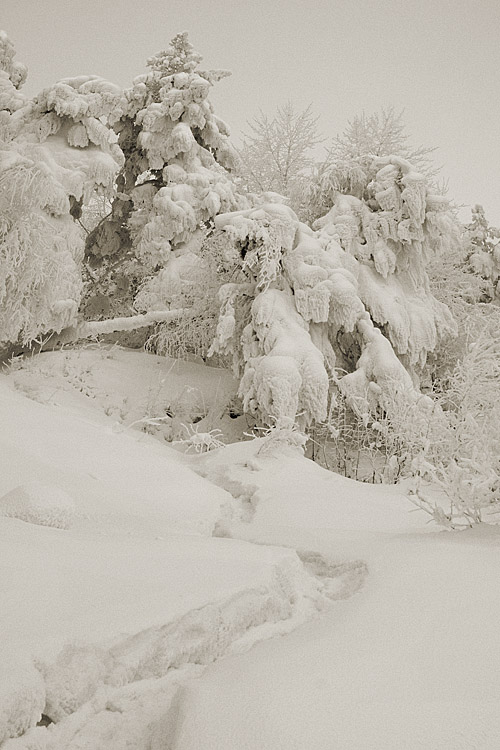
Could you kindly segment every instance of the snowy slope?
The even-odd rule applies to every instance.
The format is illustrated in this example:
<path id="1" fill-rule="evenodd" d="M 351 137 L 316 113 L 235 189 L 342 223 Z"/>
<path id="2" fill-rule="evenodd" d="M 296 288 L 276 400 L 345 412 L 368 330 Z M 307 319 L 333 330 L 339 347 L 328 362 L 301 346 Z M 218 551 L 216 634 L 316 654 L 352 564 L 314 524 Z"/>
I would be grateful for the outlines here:
<path id="1" fill-rule="evenodd" d="M 101 519 L 111 516 L 112 525 L 134 528 L 138 521 L 159 531 L 169 529 L 209 534 L 219 514 L 220 505 L 226 501 L 225 494 L 212 487 L 207 492 L 207 485 L 177 461 L 175 452 L 162 446 L 150 437 L 133 430 L 125 430 L 96 409 L 80 409 L 79 394 L 75 394 L 71 407 L 36 402 L 9 388 L 6 383 L 0 381 L 0 412 L 2 416 L 2 430 L 0 436 L 0 494 L 27 481 L 40 480 L 55 484 L 74 498 L 77 510 L 82 518 Z"/>
<path id="2" fill-rule="evenodd" d="M 227 414 L 228 406 L 237 392 L 237 383 L 227 370 L 202 366 L 194 362 L 181 361 L 115 346 L 90 344 L 77 349 L 44 353 L 36 356 L 15 359 L 9 370 L 8 379 L 20 392 L 35 400 L 82 412 L 99 410 L 125 426 L 142 427 L 168 440 L 186 437 L 184 426 L 194 422 L 208 429 L 221 428 L 228 439 L 237 439 L 232 435 L 240 420 L 230 419 Z M 160 421 L 155 427 L 147 422 L 152 419 Z"/>
<path id="3" fill-rule="evenodd" d="M 228 658 L 208 670 L 185 691 L 175 750 L 213 750 L 277 748 L 326 750 L 335 747 L 362 750 L 428 750 L 496 750 L 500 745 L 500 646 L 497 629 L 500 612 L 500 527 L 494 526 L 454 533 L 427 526 L 424 513 L 407 513 L 411 506 L 394 488 L 364 486 L 326 472 L 285 449 L 278 463 L 258 441 L 252 445 L 236 445 L 202 458 L 202 472 L 233 492 L 244 510 L 221 524 L 220 533 L 297 548 L 305 564 L 320 575 L 329 564 L 347 572 L 350 564 L 341 562 L 355 555 L 368 566 L 359 592 L 355 566 L 339 591 L 337 604 L 284 639 L 259 644 L 248 654 Z M 215 718 L 219 706 L 224 706 L 224 723 Z"/>
<path id="4" fill-rule="evenodd" d="M 294 551 L 210 537 L 223 506 L 233 500 L 229 494 L 195 474 L 180 462 L 180 454 L 139 431 L 119 429 L 97 408 L 89 408 L 79 393 L 66 392 L 64 405 L 34 401 L 12 388 L 11 377 L 0 377 L 0 409 L 3 427 L 0 440 L 0 588 L 3 597 L 0 618 L 2 666 L 0 673 L 0 738 L 19 734 L 38 721 L 43 710 L 59 721 L 82 706 L 104 685 L 114 689 L 154 677 L 161 679 L 174 667 L 192 663 L 206 663 L 220 656 L 237 639 L 260 626 L 309 617 L 325 604 L 321 583 L 307 572 Z M 64 508 L 64 524 L 53 524 Z M 55 733 L 41 728 L 35 731 L 48 737 Z M 57 738 L 55 747 L 65 747 L 66 739 Z M 56 731 L 66 731 L 62 721 Z"/>
<path id="5" fill-rule="evenodd" d="M 500 610 L 498 527 L 462 532 L 441 532 L 395 488 L 361 485 L 328 472 L 302 457 L 296 449 L 265 439 L 235 444 L 202 456 L 183 455 L 155 438 L 125 425 L 139 418 L 149 384 L 146 374 L 157 357 L 121 351 L 109 358 L 86 352 L 53 353 L 0 377 L 0 574 L 1 606 L 0 737 L 23 735 L 4 743 L 1 750 L 191 750 L 278 749 L 345 750 L 498 750 L 500 739 L 500 647 L 496 629 Z M 188 365 L 197 388 L 203 391 L 206 413 L 231 393 L 231 379 L 217 370 Z M 117 399 L 129 398 L 125 419 L 106 409 L 115 383 Z M 164 403 L 175 392 L 167 378 L 162 384 Z M 43 711 L 56 723 L 33 728 Z M 180 365 L 178 388 L 185 391 L 188 377 Z M 78 357 L 83 365 L 72 378 Z"/>
<path id="6" fill-rule="evenodd" d="M 211 452 L 200 457 L 187 458 L 186 462 L 201 474 L 241 499 L 242 507 L 240 515 L 248 523 L 237 531 L 261 536 L 278 526 L 305 531 L 309 530 L 364 531 L 370 533 L 406 532 L 428 528 L 426 515 L 421 512 L 413 513 L 414 507 L 398 487 L 383 485 L 363 484 L 331 472 L 304 458 L 294 447 L 266 438 L 254 440 L 250 443 L 238 443 L 228 446 L 222 451 Z"/>
<path id="7" fill-rule="evenodd" d="M 500 737 L 500 649 L 497 624 L 500 610 L 498 534 L 490 538 L 466 534 L 468 539 L 458 542 L 433 535 L 422 538 L 389 541 L 372 567 L 362 592 L 355 597 L 341 603 L 285 638 L 259 644 L 248 654 L 230 657 L 211 668 L 185 692 L 175 750 L 208 750 L 282 748 L 287 750 L 345 748 L 360 750 L 429 750 L 497 750 Z M 218 721 L 217 712 L 224 705 L 224 722 Z"/>

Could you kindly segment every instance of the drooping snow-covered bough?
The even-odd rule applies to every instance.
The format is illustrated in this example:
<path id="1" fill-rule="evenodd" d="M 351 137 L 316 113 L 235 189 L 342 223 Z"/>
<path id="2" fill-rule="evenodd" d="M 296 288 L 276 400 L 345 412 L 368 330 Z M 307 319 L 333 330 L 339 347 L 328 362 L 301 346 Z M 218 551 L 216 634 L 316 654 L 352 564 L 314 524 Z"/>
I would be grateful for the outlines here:
<path id="1" fill-rule="evenodd" d="M 288 207 L 276 203 L 216 217 L 216 225 L 225 228 L 239 248 L 245 283 L 224 285 L 221 290 L 221 315 L 212 351 L 232 355 L 235 370 L 241 374 L 240 393 L 246 408 L 259 414 L 265 420 L 292 420 L 303 426 L 326 419 L 331 383 L 345 395 L 352 409 L 361 416 L 372 414 L 379 408 L 387 412 L 398 398 L 412 401 L 426 413 L 432 406 L 430 399 L 422 396 L 418 386 L 418 373 L 442 336 L 453 335 L 456 326 L 448 309 L 431 295 L 425 267 L 426 259 L 446 243 L 455 241 L 454 223 L 445 200 L 430 193 L 425 180 L 403 160 L 391 157 L 374 161 L 369 202 L 339 194 L 330 212 L 317 223 L 317 232 L 302 224 Z"/>

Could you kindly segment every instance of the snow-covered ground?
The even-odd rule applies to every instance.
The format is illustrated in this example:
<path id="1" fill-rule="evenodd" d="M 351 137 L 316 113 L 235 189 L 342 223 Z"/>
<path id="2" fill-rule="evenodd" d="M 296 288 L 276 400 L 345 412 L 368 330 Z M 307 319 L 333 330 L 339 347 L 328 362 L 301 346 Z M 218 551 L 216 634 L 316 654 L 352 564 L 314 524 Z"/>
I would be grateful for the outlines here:
<path id="1" fill-rule="evenodd" d="M 183 424 L 200 425 L 200 430 L 219 429 L 232 441 L 246 425 L 227 414 L 236 386 L 226 372 L 190 363 L 177 363 L 142 353 L 91 348 L 44 354 L 0 374 L 0 744 L 3 750 L 161 750 L 309 749 L 314 750 L 497 750 L 500 746 L 500 586 L 500 536 L 495 526 L 462 532 L 440 531 L 395 488 L 359 484 L 324 470 L 301 456 L 298 450 L 269 438 L 236 443 L 201 456 L 180 453 L 165 441 L 182 437 Z M 53 723 L 35 727 L 42 713 Z M 150 420 L 163 417 L 158 430 Z M 155 437 L 138 429 L 145 424 Z"/>

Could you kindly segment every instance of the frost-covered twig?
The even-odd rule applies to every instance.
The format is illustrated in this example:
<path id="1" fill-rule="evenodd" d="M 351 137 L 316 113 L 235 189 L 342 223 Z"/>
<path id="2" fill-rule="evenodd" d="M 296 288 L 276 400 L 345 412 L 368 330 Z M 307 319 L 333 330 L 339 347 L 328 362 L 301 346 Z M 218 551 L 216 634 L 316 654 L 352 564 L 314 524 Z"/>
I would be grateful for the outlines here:
<path id="1" fill-rule="evenodd" d="M 186 446 L 186 452 L 188 453 L 192 450 L 198 454 L 205 453 L 220 447 L 224 447 L 225 443 L 219 438 L 223 437 L 223 433 L 218 429 L 214 429 L 204 432 L 199 432 L 196 426 L 182 424 L 187 433 L 187 438 L 173 441 L 174 444 L 178 444 Z"/>

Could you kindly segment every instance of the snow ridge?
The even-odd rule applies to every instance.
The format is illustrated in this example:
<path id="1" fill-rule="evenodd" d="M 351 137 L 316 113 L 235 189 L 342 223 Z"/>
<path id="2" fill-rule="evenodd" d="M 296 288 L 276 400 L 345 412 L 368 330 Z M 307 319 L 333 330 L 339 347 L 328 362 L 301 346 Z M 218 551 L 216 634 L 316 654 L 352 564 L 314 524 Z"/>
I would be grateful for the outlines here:
<path id="1" fill-rule="evenodd" d="M 283 549 L 283 557 L 275 564 L 270 583 L 257 588 L 249 588 L 225 599 L 190 611 L 175 621 L 136 633 L 108 648 L 86 645 L 67 645 L 52 665 L 39 662 L 35 665 L 43 678 L 39 685 L 38 704 L 42 704 L 45 691 L 44 712 L 54 723 L 47 727 L 39 726 L 18 738 L 7 741 L 2 750 L 69 750 L 79 748 L 108 748 L 132 747 L 119 742 L 121 724 L 129 725 L 131 712 L 142 727 L 149 725 L 152 712 L 163 722 L 176 695 L 181 672 L 191 679 L 194 668 L 211 663 L 233 648 L 238 648 L 238 640 L 243 639 L 245 650 L 258 640 L 292 629 L 326 606 L 328 599 L 319 580 L 308 573 L 294 552 Z M 25 698 L 31 704 L 24 707 L 21 694 L 15 713 L 32 713 L 33 696 L 30 691 Z M 124 718 L 119 707 L 124 701 L 129 704 Z M 12 717 L 6 716 L 7 725 L 12 724 Z M 144 731 L 144 741 L 151 739 Z M 147 747 L 136 743 L 135 748 Z"/>

